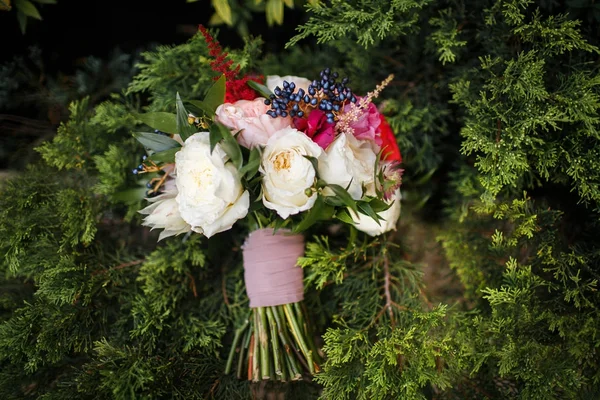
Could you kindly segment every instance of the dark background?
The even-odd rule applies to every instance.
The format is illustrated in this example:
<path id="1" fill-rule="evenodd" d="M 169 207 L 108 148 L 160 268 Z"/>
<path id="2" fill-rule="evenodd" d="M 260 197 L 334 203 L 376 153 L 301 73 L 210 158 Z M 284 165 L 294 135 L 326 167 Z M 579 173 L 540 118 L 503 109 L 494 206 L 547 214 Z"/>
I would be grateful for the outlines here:
<path id="1" fill-rule="evenodd" d="M 112 92 L 118 91 L 129 82 L 128 75 L 136 72 L 134 66 L 140 52 L 151 50 L 157 45 L 177 45 L 185 42 L 197 32 L 199 23 L 207 26 L 214 11 L 209 0 L 188 3 L 184 0 L 157 1 L 129 0 L 109 2 L 98 0 L 57 0 L 57 4 L 35 4 L 44 20 L 28 18 L 25 35 L 21 33 L 15 11 L 0 11 L 0 80 L 0 97 L 4 86 L 4 104 L 0 98 L 0 177 L 5 170 L 20 170 L 39 157 L 33 149 L 42 142 L 51 138 L 60 124 L 68 119 L 70 102 L 90 93 L 95 103 L 104 100 Z M 295 28 L 307 16 L 299 5 L 295 10 L 284 8 L 284 25 L 268 27 L 264 12 L 253 13 L 248 28 L 252 36 L 261 36 L 264 42 L 263 52 L 279 52 L 294 34 Z M 86 61 L 93 57 L 106 63 L 118 52 L 132 55 L 129 70 L 110 70 L 107 63 L 88 86 L 88 93 L 78 93 L 74 77 L 85 68 Z M 218 31 L 217 38 L 223 47 L 240 48 L 245 43 L 234 27 L 220 26 L 214 28 Z M 1 73 L 4 65 L 12 66 Z M 118 74 L 122 79 L 115 85 Z M 39 50 L 32 53 L 32 47 Z"/>
<path id="2" fill-rule="evenodd" d="M 102 58 L 107 57 L 116 48 L 128 53 L 156 44 L 180 44 L 196 33 L 199 24 L 207 25 L 213 11 L 209 0 L 202 0 L 188 4 L 185 0 L 155 1 L 129 0 L 110 2 L 95 0 L 58 0 L 56 5 L 41 5 L 35 3 L 42 16 L 42 21 L 29 18 L 25 35 L 21 34 L 15 12 L 0 12 L 0 36 L 3 40 L 0 61 L 7 61 L 17 54 L 24 54 L 28 46 L 35 45 L 42 49 L 43 56 L 49 67 L 68 73 L 73 66 L 74 60 L 91 55 Z M 255 13 L 249 27 L 252 35 L 261 35 L 265 41 L 269 51 L 282 49 L 286 42 L 294 33 L 293 29 L 304 14 L 300 8 L 292 10 L 285 8 L 285 22 L 283 26 L 268 27 L 263 13 Z M 219 40 L 224 46 L 239 47 L 243 45 L 243 41 L 234 29 L 222 25 L 218 27 L 219 31 Z"/>

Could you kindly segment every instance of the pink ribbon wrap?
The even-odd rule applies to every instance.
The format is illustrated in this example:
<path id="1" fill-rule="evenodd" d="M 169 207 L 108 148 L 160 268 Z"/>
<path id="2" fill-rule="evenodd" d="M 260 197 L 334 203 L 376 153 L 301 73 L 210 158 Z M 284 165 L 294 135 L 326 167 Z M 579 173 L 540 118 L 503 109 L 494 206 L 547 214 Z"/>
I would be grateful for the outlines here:
<path id="1" fill-rule="evenodd" d="M 287 304 L 302 301 L 304 297 L 303 278 L 303 269 L 297 266 L 297 259 L 304 255 L 304 239 L 302 235 L 293 234 L 285 230 L 278 230 L 275 234 L 272 229 L 260 229 L 250 233 L 243 246 L 243 254 L 244 274 L 246 289 L 250 302 L 250 308 Z"/>

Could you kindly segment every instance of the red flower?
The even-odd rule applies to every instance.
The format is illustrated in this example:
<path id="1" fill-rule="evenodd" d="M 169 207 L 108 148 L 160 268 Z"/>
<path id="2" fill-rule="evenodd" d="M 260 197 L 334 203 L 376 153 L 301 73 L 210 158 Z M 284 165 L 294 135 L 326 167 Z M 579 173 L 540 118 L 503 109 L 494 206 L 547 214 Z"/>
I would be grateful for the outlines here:
<path id="1" fill-rule="evenodd" d="M 402 157 L 397 143 L 396 138 L 390 126 L 386 120 L 383 114 L 380 114 L 380 119 L 381 123 L 379 127 L 380 131 L 380 136 L 382 140 L 382 159 L 386 161 L 395 161 L 401 164 L 402 160 Z"/>
<path id="2" fill-rule="evenodd" d="M 249 76 L 247 75 L 240 79 L 226 80 L 226 86 L 225 103 L 233 103 L 239 100 L 253 100 L 260 96 L 258 93 L 248 86 L 247 82 L 250 80 L 254 81 L 258 83 L 264 84 L 264 80 L 262 76 Z"/>
<path id="3" fill-rule="evenodd" d="M 294 118 L 294 126 L 299 130 L 303 132 L 323 149 L 326 149 L 333 141 L 335 137 L 335 125 L 327 122 L 327 118 L 324 112 L 320 110 L 312 110 L 306 119 L 302 118 Z"/>

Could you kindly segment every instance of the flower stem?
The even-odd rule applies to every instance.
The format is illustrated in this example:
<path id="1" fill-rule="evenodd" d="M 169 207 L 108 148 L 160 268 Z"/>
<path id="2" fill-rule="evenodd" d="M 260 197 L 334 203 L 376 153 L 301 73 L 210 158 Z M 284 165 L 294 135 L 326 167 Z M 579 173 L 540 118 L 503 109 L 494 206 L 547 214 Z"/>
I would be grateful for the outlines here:
<path id="1" fill-rule="evenodd" d="M 290 371 L 290 375 L 293 380 L 297 380 L 301 378 L 301 369 L 298 363 L 299 360 L 303 362 L 302 356 L 297 350 L 288 336 L 282 306 L 272 306 L 271 308 L 277 323 L 279 336 L 285 349 L 285 357 Z"/>
<path id="2" fill-rule="evenodd" d="M 241 346 L 240 349 L 238 360 L 237 373 L 237 377 L 238 379 L 242 379 L 242 372 L 244 364 L 245 359 L 244 355 L 246 350 L 249 347 L 250 339 L 252 335 L 252 329 L 250 328 L 251 329 L 247 329 Z"/>
<path id="3" fill-rule="evenodd" d="M 262 379 L 266 380 L 270 379 L 271 373 L 270 369 L 269 352 L 269 346 L 267 326 L 267 320 L 265 311 L 265 307 L 257 307 L 254 312 L 258 314 L 258 327 L 259 335 L 260 357 L 260 367 Z"/>
<path id="4" fill-rule="evenodd" d="M 277 323 L 270 307 L 265 307 L 267 316 L 268 322 L 270 326 L 270 336 L 273 353 L 273 357 L 275 365 L 275 374 L 279 376 L 282 375 L 282 369 L 280 355 L 279 344 L 279 340 L 277 332 Z"/>
<path id="5" fill-rule="evenodd" d="M 304 333 L 313 356 L 313 362 L 316 372 L 320 371 L 319 365 L 322 361 L 314 340 L 313 339 L 313 331 L 310 322 L 309 318 L 305 318 L 306 314 L 304 304 L 296 301 L 293 305 L 299 321 L 302 325 L 304 329 Z"/>
<path id="6" fill-rule="evenodd" d="M 312 351 L 308 350 L 304 337 L 292 309 L 291 304 L 284 304 L 283 307 L 285 315 L 290 325 L 292 334 L 294 337 L 306 359 L 310 373 L 314 376 L 315 370 L 312 358 Z"/>
<path id="7" fill-rule="evenodd" d="M 246 320 L 242 326 L 236 330 L 229 354 L 226 366 L 225 373 L 225 374 L 229 374 L 231 371 L 231 369 L 235 352 L 236 352 L 238 343 L 240 338 L 242 334 L 248 325 L 250 321 Z"/>
<path id="8" fill-rule="evenodd" d="M 253 343 L 252 366 L 252 380 L 255 382 L 259 382 L 259 334 L 258 313 L 253 311 L 254 323 L 253 327 L 254 329 Z"/>

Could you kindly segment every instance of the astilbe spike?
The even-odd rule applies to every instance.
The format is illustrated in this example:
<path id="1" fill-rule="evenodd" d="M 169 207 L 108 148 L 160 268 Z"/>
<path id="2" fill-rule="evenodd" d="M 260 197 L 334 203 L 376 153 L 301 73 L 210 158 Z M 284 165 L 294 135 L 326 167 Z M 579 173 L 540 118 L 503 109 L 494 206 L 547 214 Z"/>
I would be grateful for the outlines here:
<path id="1" fill-rule="evenodd" d="M 199 31 L 202 33 L 209 48 L 209 53 L 211 57 L 216 58 L 210 64 L 213 71 L 218 72 L 225 75 L 226 81 L 233 81 L 241 69 L 239 65 L 233 70 L 231 68 L 233 61 L 231 60 L 227 60 L 228 53 L 223 51 L 218 41 L 212 37 L 212 36 L 203 25 L 199 25 Z"/>

